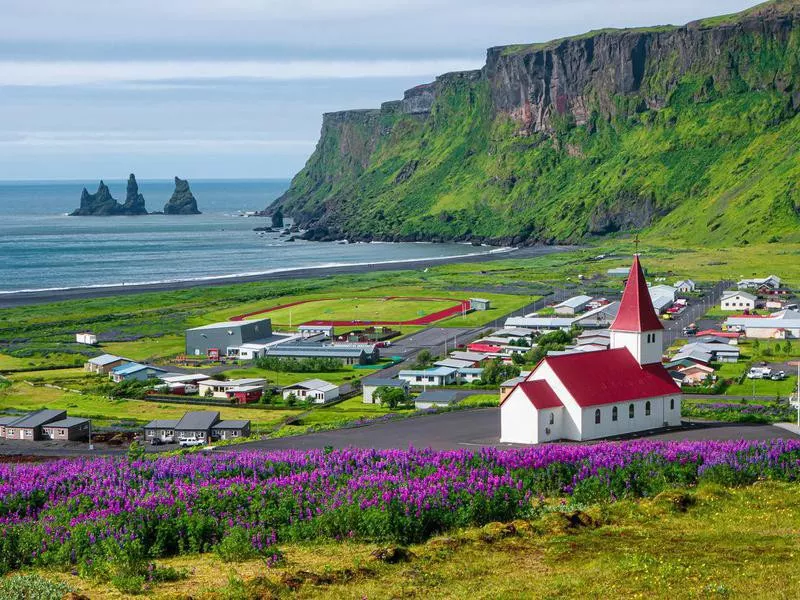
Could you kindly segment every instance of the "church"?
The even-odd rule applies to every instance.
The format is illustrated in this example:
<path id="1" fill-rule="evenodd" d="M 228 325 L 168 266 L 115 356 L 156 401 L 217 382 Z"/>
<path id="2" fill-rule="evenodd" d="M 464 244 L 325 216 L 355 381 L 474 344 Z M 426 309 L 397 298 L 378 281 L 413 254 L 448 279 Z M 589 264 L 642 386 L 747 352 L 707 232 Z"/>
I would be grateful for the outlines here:
<path id="1" fill-rule="evenodd" d="M 610 349 L 545 357 L 524 381 L 518 384 L 501 404 L 501 443 L 532 444 L 560 440 L 590 440 L 681 424 L 681 391 L 661 363 L 663 344 L 663 326 L 654 309 L 639 258 L 635 255 L 617 315 L 610 329 Z"/>

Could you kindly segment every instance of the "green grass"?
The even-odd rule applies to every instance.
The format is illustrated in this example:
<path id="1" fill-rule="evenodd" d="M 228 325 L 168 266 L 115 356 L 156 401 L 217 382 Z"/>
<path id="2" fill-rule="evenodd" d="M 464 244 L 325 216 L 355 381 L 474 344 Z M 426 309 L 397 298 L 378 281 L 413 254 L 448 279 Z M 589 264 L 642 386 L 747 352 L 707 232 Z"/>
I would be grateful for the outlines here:
<path id="1" fill-rule="evenodd" d="M 398 413 L 411 412 L 414 408 L 401 408 L 391 409 L 385 408 L 378 404 L 364 404 L 362 395 L 360 395 L 331 406 L 315 407 L 310 414 L 302 417 L 302 425 L 307 426 L 314 426 L 336 424 L 353 421 L 364 418 L 368 419 L 391 413 Z"/>
<path id="2" fill-rule="evenodd" d="M 499 406 L 499 391 L 498 393 L 488 394 L 483 394 L 471 395 L 459 402 L 459 405 L 465 407 L 474 407 L 495 406 Z"/>
<path id="3" fill-rule="evenodd" d="M 800 586 L 800 560 L 795 532 L 800 528 L 800 486 L 795 483 L 761 482 L 751 486 L 730 489 L 708 485 L 695 490 L 666 492 L 653 499 L 583 507 L 585 526 L 571 527 L 558 505 L 552 505 L 553 512 L 529 521 L 515 521 L 513 530 L 496 524 L 454 532 L 411 547 L 411 561 L 389 564 L 376 560 L 371 554 L 380 546 L 349 541 L 281 544 L 286 564 L 268 570 L 260 560 L 226 564 L 213 554 L 187 556 L 159 561 L 159 565 L 188 569 L 187 580 L 157 585 L 152 592 L 157 597 L 192 597 L 201 600 L 222 597 L 257 597 L 284 597 L 329 599 L 354 598 L 498 599 L 535 598 L 648 598 L 671 600 L 678 598 L 791 598 Z M 94 599 L 120 598 L 118 593 L 109 585 L 62 572 L 41 572 L 53 580 L 61 580 Z M 299 588 L 290 591 L 285 582 L 299 578 Z"/>

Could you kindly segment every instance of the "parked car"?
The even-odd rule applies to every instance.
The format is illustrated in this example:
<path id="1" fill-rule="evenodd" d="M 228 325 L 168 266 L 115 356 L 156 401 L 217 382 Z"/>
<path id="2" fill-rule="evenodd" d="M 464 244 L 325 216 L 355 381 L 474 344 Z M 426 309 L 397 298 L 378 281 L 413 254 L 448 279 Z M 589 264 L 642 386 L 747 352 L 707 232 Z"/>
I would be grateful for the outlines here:
<path id="1" fill-rule="evenodd" d="M 776 381 L 780 381 L 786 379 L 786 373 L 783 371 L 778 371 L 780 372 L 776 372 L 771 375 L 770 379 Z"/>
<path id="2" fill-rule="evenodd" d="M 163 441 L 159 438 L 155 437 L 150 440 L 150 445 L 153 446 L 158 446 L 163 444 Z"/>
<path id="3" fill-rule="evenodd" d="M 772 374 L 772 370 L 768 367 L 753 367 L 748 371 L 747 376 L 748 379 L 767 379 L 771 378 Z"/>
<path id="4" fill-rule="evenodd" d="M 190 447 L 202 445 L 206 443 L 204 439 L 200 438 L 179 438 L 179 445 L 182 447 Z"/>

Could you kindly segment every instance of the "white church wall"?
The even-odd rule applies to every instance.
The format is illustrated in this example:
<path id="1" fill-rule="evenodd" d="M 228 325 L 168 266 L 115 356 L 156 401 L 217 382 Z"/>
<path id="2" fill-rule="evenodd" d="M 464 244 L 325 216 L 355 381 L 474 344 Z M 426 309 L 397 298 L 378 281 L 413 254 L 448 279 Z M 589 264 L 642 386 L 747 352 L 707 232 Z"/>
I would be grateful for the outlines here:
<path id="1" fill-rule="evenodd" d="M 500 442 L 507 443 L 534 444 L 538 443 L 539 423 L 537 411 L 521 389 L 517 387 L 506 399 L 501 408 L 501 433 Z"/>
<path id="2" fill-rule="evenodd" d="M 563 438 L 562 434 L 562 430 L 565 413 L 563 407 L 557 407 L 553 408 L 538 410 L 538 443 L 558 440 Z"/>
<path id="3" fill-rule="evenodd" d="M 595 439 L 660 428 L 666 423 L 672 426 L 680 424 L 680 396 L 665 396 L 646 399 L 587 407 L 583 410 L 582 421 L 583 440 Z M 595 410 L 600 410 L 601 418 L 600 424 L 595 423 Z M 634 417 L 630 419 L 629 412 L 630 404 L 634 404 Z M 618 421 L 613 421 L 613 410 L 616 406 L 618 413 Z M 650 401 L 650 415 L 646 414 L 646 403 Z M 674 399 L 674 409 L 670 410 L 670 399 Z"/>
<path id="4" fill-rule="evenodd" d="M 660 363 L 663 351 L 663 331 L 645 332 L 641 333 L 618 331 L 611 330 L 611 349 L 622 348 L 627 348 L 639 364 L 647 364 Z"/>
<path id="5" fill-rule="evenodd" d="M 564 406 L 562 413 L 561 438 L 566 439 L 577 440 L 581 439 L 580 425 L 581 421 L 580 407 L 579 407 L 570 393 L 546 362 L 542 362 L 531 375 L 527 380 L 544 380 L 549 384 Z"/>

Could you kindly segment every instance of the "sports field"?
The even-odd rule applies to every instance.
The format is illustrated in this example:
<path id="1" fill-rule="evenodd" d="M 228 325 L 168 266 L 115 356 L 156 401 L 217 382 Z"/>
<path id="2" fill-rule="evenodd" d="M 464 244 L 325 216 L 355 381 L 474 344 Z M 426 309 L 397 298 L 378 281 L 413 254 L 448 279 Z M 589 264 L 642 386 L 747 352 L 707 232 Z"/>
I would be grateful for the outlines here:
<path id="1" fill-rule="evenodd" d="M 324 298 L 304 300 L 234 316 L 231 320 L 239 320 L 260 316 L 269 316 L 272 320 L 273 326 L 292 327 L 307 323 L 347 326 L 363 324 L 386 325 L 426 325 L 462 313 L 469 304 L 466 300 L 424 297 L 378 297 L 362 296 L 364 297 Z"/>

